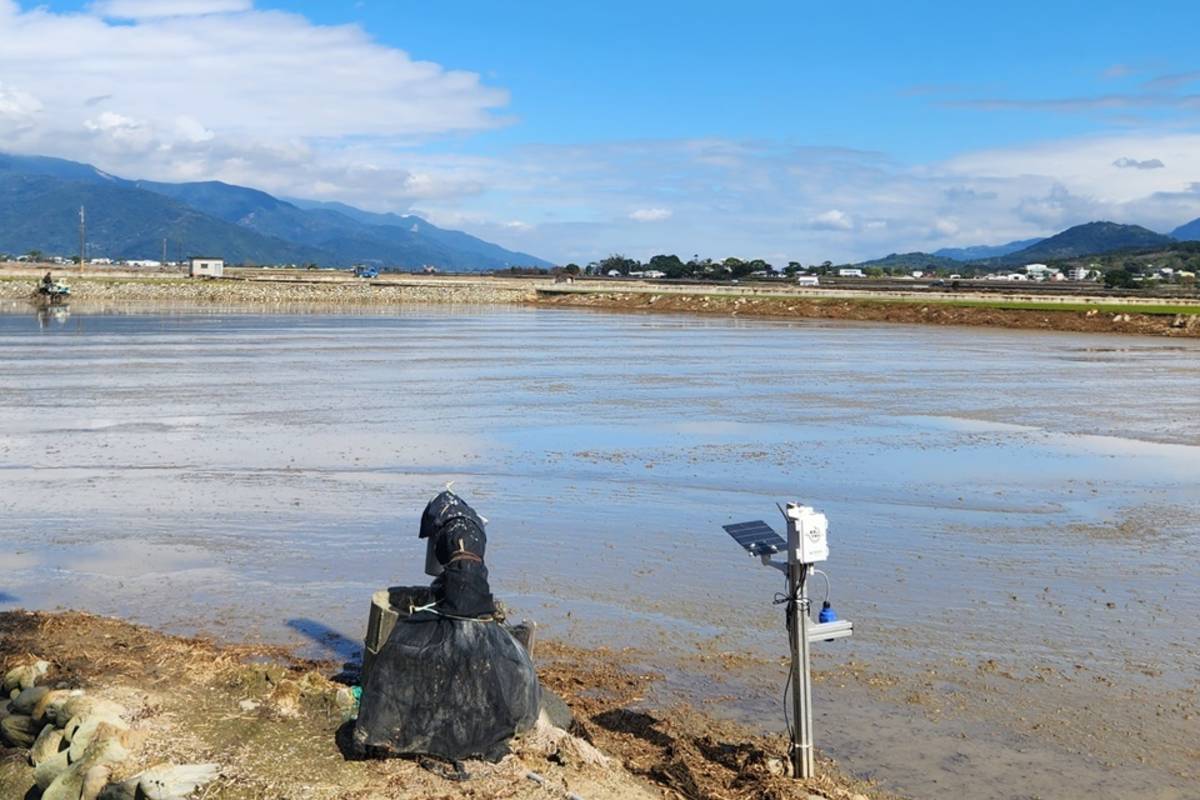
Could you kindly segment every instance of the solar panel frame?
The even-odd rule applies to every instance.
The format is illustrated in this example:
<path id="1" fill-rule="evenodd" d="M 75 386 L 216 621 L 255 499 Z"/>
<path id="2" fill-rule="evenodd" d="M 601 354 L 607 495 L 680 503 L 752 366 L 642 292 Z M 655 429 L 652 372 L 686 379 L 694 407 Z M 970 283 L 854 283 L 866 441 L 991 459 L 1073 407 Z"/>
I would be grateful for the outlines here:
<path id="1" fill-rule="evenodd" d="M 751 554 L 757 556 L 773 554 L 786 551 L 787 543 L 781 536 L 764 521 L 760 520 L 730 524 L 721 527 L 740 545 Z"/>

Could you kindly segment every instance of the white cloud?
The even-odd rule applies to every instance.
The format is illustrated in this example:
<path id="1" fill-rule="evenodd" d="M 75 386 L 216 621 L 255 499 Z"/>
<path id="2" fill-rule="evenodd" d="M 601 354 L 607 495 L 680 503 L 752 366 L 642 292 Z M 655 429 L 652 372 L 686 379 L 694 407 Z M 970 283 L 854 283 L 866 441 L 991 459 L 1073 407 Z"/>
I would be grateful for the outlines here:
<path id="1" fill-rule="evenodd" d="M 1166 165 L 1159 159 L 1155 158 L 1153 159 L 1139 160 L 1127 157 L 1122 157 L 1117 159 L 1113 162 L 1113 166 L 1120 168 L 1149 169 L 1155 169 L 1162 168 Z"/>
<path id="2" fill-rule="evenodd" d="M 91 5 L 95 13 L 109 18 L 131 20 L 241 12 L 251 10 L 253 6 L 252 0 L 102 0 Z"/>
<path id="3" fill-rule="evenodd" d="M 116 174 L 165 180 L 220 179 L 293 195 L 320 194 L 320 188 L 347 198 L 368 188 L 394 205 L 479 190 L 450 175 L 421 174 L 408 169 L 403 148 L 430 138 L 488 130 L 508 121 L 497 113 L 509 102 L 506 90 L 485 85 L 478 75 L 412 59 L 407 53 L 375 41 L 357 25 L 321 26 L 297 14 L 256 9 L 250 0 L 103 0 L 78 13 L 57 13 L 42 7 L 24 10 L 13 0 L 0 0 L 0 132 L 4 151 L 54 155 L 90 162 Z"/>
<path id="4" fill-rule="evenodd" d="M 845 231 L 850 230 L 855 226 L 849 215 L 839 209 L 832 209 L 816 215 L 809 219 L 809 225 L 816 229 L 825 230 L 838 230 Z"/>
<path id="5" fill-rule="evenodd" d="M 450 170 L 478 181 L 480 192 L 420 204 L 439 223 L 464 226 L 473 233 L 550 258 L 584 263 L 614 251 L 645 259 L 657 253 L 752 258 L 778 252 L 805 263 L 867 259 L 888 253 L 1002 242 L 1052 234 L 1071 225 L 1101 219 L 1140 224 L 1165 232 L 1200 215 L 1200 135 L 1171 133 L 1082 138 L 962 154 L 942 162 L 906 165 L 872 152 L 714 140 L 649 141 L 518 149 L 500 158 L 425 162 L 421 168 L 434 173 Z M 1113 169 L 1113 161 L 1130 152 L 1162 154 L 1163 169 Z M 666 208 L 669 201 L 673 216 L 654 225 L 631 224 L 628 209 Z M 506 219 L 515 214 L 536 228 L 519 241 L 488 219 Z"/>
<path id="6" fill-rule="evenodd" d="M 934 224 L 934 230 L 937 235 L 947 237 L 953 236 L 959 232 L 959 226 L 954 220 L 945 218 L 938 218 Z"/>
<path id="7" fill-rule="evenodd" d="M 638 222 L 656 222 L 669 219 L 672 215 L 673 211 L 663 208 L 643 208 L 633 211 L 628 215 L 629 219 Z"/>

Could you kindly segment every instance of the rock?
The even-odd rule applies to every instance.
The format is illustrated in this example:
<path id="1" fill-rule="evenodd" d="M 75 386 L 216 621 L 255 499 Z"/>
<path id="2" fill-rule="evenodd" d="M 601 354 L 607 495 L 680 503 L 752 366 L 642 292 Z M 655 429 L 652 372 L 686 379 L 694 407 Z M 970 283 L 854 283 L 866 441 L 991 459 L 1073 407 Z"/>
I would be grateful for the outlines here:
<path id="1" fill-rule="evenodd" d="M 242 712 L 252 712 L 256 710 L 261 706 L 261 702 L 251 699 L 245 699 L 239 702 L 239 707 Z"/>
<path id="2" fill-rule="evenodd" d="M 121 783 L 110 784 L 101 791 L 98 800 L 138 800 L 138 780 L 136 777 Z"/>
<path id="3" fill-rule="evenodd" d="M 541 694 L 541 711 L 553 725 L 564 730 L 571 730 L 574 723 L 574 718 L 570 709 L 560 697 L 546 687 L 542 687 Z"/>
<path id="4" fill-rule="evenodd" d="M 40 732 L 41 726 L 37 725 L 28 715 L 13 714 L 0 721 L 0 735 L 10 746 L 27 749 L 32 746 Z"/>
<path id="5" fill-rule="evenodd" d="M 357 704 L 353 689 L 347 686 L 343 686 L 338 688 L 335 694 L 335 703 L 343 712 L 352 711 Z"/>
<path id="6" fill-rule="evenodd" d="M 60 727 L 66 722 L 68 718 L 59 719 L 59 713 L 65 704 L 71 697 L 83 694 L 78 691 L 73 692 L 65 690 L 57 689 L 49 692 L 35 705 L 31 715 L 35 721 L 56 725 Z"/>
<path id="7" fill-rule="evenodd" d="M 34 779 L 37 786 L 43 790 L 50 786 L 56 779 L 70 767 L 69 756 L 67 750 L 61 750 L 37 764 L 34 770 Z"/>
<path id="8" fill-rule="evenodd" d="M 137 777 L 120 783 L 112 783 L 105 787 L 99 794 L 98 800 L 139 800 Z"/>
<path id="9" fill-rule="evenodd" d="M 79 800 L 97 800 L 101 792 L 108 783 L 112 773 L 111 767 L 107 765 L 99 765 L 93 767 L 86 772 L 84 776 Z"/>
<path id="10" fill-rule="evenodd" d="M 33 687 L 49 672 L 50 663 L 40 659 L 32 664 L 16 667 L 8 671 L 5 676 L 3 686 L 5 692 L 11 693 L 14 689 L 25 690 Z"/>
<path id="11" fill-rule="evenodd" d="M 609 764 L 609 759 L 591 744 L 550 723 L 543 710 L 532 730 L 523 733 L 519 740 L 519 752 L 523 754 L 534 753 L 563 765 L 571 764 L 604 767 Z"/>
<path id="12" fill-rule="evenodd" d="M 90 745 L 100 733 L 102 729 L 113 729 L 123 732 L 128 730 L 128 725 L 119 717 L 106 713 L 95 711 L 85 718 L 73 718 L 64 731 L 64 738 L 70 740 L 69 754 L 72 762 L 80 760 Z M 80 720 L 76 726 L 76 720 Z"/>
<path id="13" fill-rule="evenodd" d="M 33 717 L 34 708 L 50 691 L 47 687 L 35 687 L 21 691 L 17 697 L 11 701 L 11 705 L 13 713 L 20 714 Z"/>
<path id="14" fill-rule="evenodd" d="M 45 726 L 30 749 L 29 757 L 31 765 L 35 767 L 57 754 L 63 742 L 63 733 L 52 726 Z"/>
<path id="15" fill-rule="evenodd" d="M 184 800 L 198 788 L 214 780 L 219 774 L 220 766 L 215 764 L 181 765 L 164 764 L 153 767 L 138 775 L 139 796 L 143 796 L 148 800 Z"/>
<path id="16" fill-rule="evenodd" d="M 124 717 L 128 711 L 122 706 L 114 702 L 80 693 L 69 698 L 62 706 L 56 722 L 62 727 L 75 717 L 82 719 L 95 714 L 117 718 Z"/>
<path id="17" fill-rule="evenodd" d="M 84 795 L 84 790 L 89 787 L 89 776 L 94 775 L 93 770 L 99 767 L 106 767 L 119 763 L 128 757 L 128 749 L 123 738 L 122 731 L 106 723 L 100 723 L 88 747 L 79 760 L 71 763 L 65 771 L 61 772 L 45 790 L 40 800 L 80 800 Z M 96 796 L 100 795 L 97 789 Z"/>

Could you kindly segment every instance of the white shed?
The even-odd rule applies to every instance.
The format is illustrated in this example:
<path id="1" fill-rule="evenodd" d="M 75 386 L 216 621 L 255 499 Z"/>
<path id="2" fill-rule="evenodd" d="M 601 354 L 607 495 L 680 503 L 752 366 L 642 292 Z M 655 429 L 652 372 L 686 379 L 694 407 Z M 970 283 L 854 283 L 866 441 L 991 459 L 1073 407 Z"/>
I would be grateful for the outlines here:
<path id="1" fill-rule="evenodd" d="M 222 258 L 200 257 L 191 257 L 189 260 L 189 277 L 223 277 L 224 262 Z"/>

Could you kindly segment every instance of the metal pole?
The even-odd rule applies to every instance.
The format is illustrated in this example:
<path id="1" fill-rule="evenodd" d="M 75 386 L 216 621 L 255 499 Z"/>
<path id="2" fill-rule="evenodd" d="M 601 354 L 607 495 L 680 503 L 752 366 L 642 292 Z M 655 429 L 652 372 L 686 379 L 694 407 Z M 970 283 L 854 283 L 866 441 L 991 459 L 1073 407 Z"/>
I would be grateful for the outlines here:
<path id="1" fill-rule="evenodd" d="M 805 779 L 813 777 L 815 773 L 812 724 L 812 701 L 809 642 L 808 638 L 809 616 L 809 602 L 806 591 L 806 578 L 812 566 L 798 562 L 799 541 L 795 524 L 789 524 L 788 565 L 789 595 L 792 599 L 788 623 L 792 662 L 791 666 L 792 700 L 794 724 L 791 758 L 794 778 Z"/>
<path id="2" fill-rule="evenodd" d="M 797 748 L 799 765 L 795 774 L 802 778 L 812 778 L 815 774 L 812 699 L 812 687 L 810 665 L 810 645 L 808 631 L 810 623 L 810 606 L 806 591 L 807 577 L 812 565 L 802 564 L 800 568 L 797 604 L 799 622 L 798 641 L 800 658 L 797 668 L 799 673 L 796 693 L 800 707 L 797 712 Z"/>
<path id="3" fill-rule="evenodd" d="M 80 224 L 79 269 L 81 275 L 84 271 L 85 255 L 86 227 L 85 211 L 85 207 L 81 205 L 79 213 Z"/>

